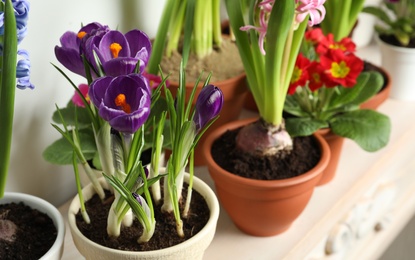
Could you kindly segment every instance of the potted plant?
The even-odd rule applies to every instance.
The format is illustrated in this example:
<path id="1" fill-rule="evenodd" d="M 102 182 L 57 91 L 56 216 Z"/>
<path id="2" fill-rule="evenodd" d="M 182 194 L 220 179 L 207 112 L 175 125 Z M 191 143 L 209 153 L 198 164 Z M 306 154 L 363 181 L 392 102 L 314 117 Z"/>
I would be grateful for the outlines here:
<path id="1" fill-rule="evenodd" d="M 198 97 L 193 109 L 190 105 L 185 105 L 186 95 L 190 95 L 190 102 L 195 96 L 197 83 L 190 94 L 186 92 L 184 70 L 182 65 L 180 85 L 175 99 L 166 84 L 167 78 L 163 77 L 155 88 L 151 88 L 151 80 L 144 75 L 144 70 L 151 52 L 151 43 L 143 31 L 133 30 L 125 34 L 96 23 L 85 25 L 78 33 L 65 33 L 62 39 L 62 52 L 56 52 L 58 58 L 64 66 L 74 71 L 73 60 L 82 68 L 89 84 L 87 95 L 83 93 L 71 80 L 72 85 L 79 95 L 93 125 L 93 131 L 104 178 L 97 179 L 91 175 L 92 182 L 81 190 L 79 178 L 78 165 L 86 169 L 87 174 L 90 167 L 86 159 L 81 137 L 83 128 L 78 121 L 77 107 L 75 107 L 75 117 L 65 117 L 64 110 L 57 109 L 62 126 L 54 125 L 72 149 L 72 160 L 78 188 L 78 194 L 71 203 L 68 215 L 69 224 L 74 242 L 81 254 L 88 258 L 110 259 L 127 257 L 134 259 L 148 258 L 157 259 L 164 257 L 189 259 L 200 258 L 212 239 L 214 234 L 219 212 L 217 199 L 209 187 L 194 176 L 193 169 L 193 150 L 205 130 L 211 125 L 221 109 L 223 101 L 222 92 L 215 86 L 205 84 Z M 172 153 L 167 162 L 166 169 L 160 169 L 159 163 L 166 131 L 162 130 L 166 124 L 169 131 Z M 145 167 L 140 158 L 145 145 L 146 133 L 150 133 L 152 148 L 151 163 Z M 165 97 L 167 110 L 157 109 L 162 91 Z M 194 205 L 200 205 L 204 210 L 204 214 L 196 209 Z M 189 162 L 189 174 L 185 174 L 185 167 Z M 196 192 L 192 193 L 193 183 Z"/>
<path id="2" fill-rule="evenodd" d="M 229 35 L 222 34 L 220 15 L 220 0 L 195 0 L 183 1 L 167 0 L 163 12 L 154 42 L 154 50 L 150 58 L 147 71 L 152 74 L 158 74 L 160 65 L 162 70 L 166 75 L 171 74 L 169 78 L 170 88 L 175 96 L 178 86 L 179 67 L 182 58 L 187 61 L 185 65 L 187 78 L 188 93 L 190 93 L 195 81 L 199 78 L 201 71 L 212 72 L 211 82 L 222 90 L 224 97 L 224 107 L 218 120 L 207 132 L 227 122 L 237 119 L 241 112 L 247 91 L 245 75 L 236 44 Z M 205 138 L 203 136 L 195 150 L 195 165 L 199 166 L 205 164 L 202 147 Z M 196 93 L 198 97 L 202 83 Z M 188 57 L 183 57 L 185 52 L 189 53 Z"/>
<path id="3" fill-rule="evenodd" d="M 413 18 L 415 15 L 415 1 L 411 0 L 403 0 L 399 1 L 387 0 L 383 0 L 380 6 L 368 6 L 363 9 L 363 12 L 374 15 L 379 23 L 375 25 L 375 29 L 378 35 L 378 43 L 380 47 L 381 55 L 381 60 L 382 66 L 389 71 L 393 80 L 393 85 L 390 96 L 399 100 L 415 100 L 415 93 L 412 86 L 411 78 L 407 76 L 415 69 L 415 22 Z"/>
<path id="4" fill-rule="evenodd" d="M 297 59 L 285 104 L 284 109 L 287 114 L 286 125 L 288 132 L 293 136 L 307 136 L 317 131 L 326 139 L 331 149 L 331 159 L 319 184 L 324 184 L 333 179 L 340 156 L 344 138 L 348 138 L 354 141 L 365 151 L 373 152 L 382 148 L 388 143 L 391 125 L 388 117 L 371 109 L 361 109 L 362 105 L 379 91 L 383 85 L 383 77 L 377 71 L 364 71 L 364 62 L 354 54 L 356 46 L 350 38 L 346 37 L 336 42 L 332 34 L 324 35 L 319 27 L 306 32 L 301 51 Z"/>
<path id="5" fill-rule="evenodd" d="M 26 259 L 33 258 L 58 259 L 62 256 L 65 229 L 63 219 L 58 210 L 47 201 L 28 194 L 9 192 L 5 192 L 6 183 L 9 167 L 13 125 L 15 90 L 16 86 L 21 89 L 34 88 L 29 79 L 29 72 L 30 64 L 27 51 L 18 49 L 18 45 L 26 35 L 29 6 L 28 1 L 15 1 L 7 0 L 0 3 L 1 18 L 1 33 L 0 42 L 2 53 L 1 57 L 0 88 L 0 138 L 2 142 L 0 149 L 0 247 L 0 259 Z"/>
<path id="6" fill-rule="evenodd" d="M 248 83 L 258 107 L 260 118 L 249 119 L 222 126 L 208 136 L 204 148 L 210 174 L 213 179 L 220 202 L 238 228 L 251 235 L 260 236 L 270 236 L 286 231 L 306 206 L 321 175 L 329 160 L 330 154 L 327 143 L 318 135 L 293 139 L 286 131 L 283 116 L 284 103 L 295 62 L 307 24 L 319 23 L 324 15 L 323 1 L 316 4 L 305 5 L 302 1 L 253 1 L 249 11 L 249 25 L 245 24 L 240 0 L 226 0 L 226 5 L 231 27 L 235 36 L 247 76 Z"/>
<path id="7" fill-rule="evenodd" d="M 326 1 L 324 5 L 327 11 L 325 18 L 320 25 L 325 35 L 333 34 L 334 40 L 338 42 L 344 38 L 347 37 L 353 38 L 354 30 L 358 24 L 358 15 L 361 14 L 365 4 L 365 0 L 354 0 L 348 1 L 332 0 L 330 1 Z M 388 98 L 391 88 L 391 80 L 389 76 L 388 70 L 365 61 L 365 70 L 370 67 L 371 69 L 379 71 L 384 78 L 385 83 L 378 93 L 365 103 L 361 105 L 367 108 L 375 109 Z M 364 34 L 370 35 L 369 31 Z"/>

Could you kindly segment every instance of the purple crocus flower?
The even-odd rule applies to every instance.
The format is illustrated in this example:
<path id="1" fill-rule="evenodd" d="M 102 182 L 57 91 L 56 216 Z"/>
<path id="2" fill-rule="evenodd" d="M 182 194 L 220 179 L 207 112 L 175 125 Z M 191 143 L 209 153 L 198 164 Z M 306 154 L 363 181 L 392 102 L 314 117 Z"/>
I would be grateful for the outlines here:
<path id="1" fill-rule="evenodd" d="M 115 77 L 107 76 L 99 78 L 92 82 L 88 94 L 92 102 L 99 110 L 99 115 L 105 120 L 116 130 L 123 133 L 133 134 L 144 124 L 148 117 L 150 112 L 151 95 L 147 80 L 141 74 L 130 74 Z"/>
<path id="2" fill-rule="evenodd" d="M 98 23 L 90 23 L 80 29 L 78 33 L 73 32 L 69 31 L 63 34 L 60 39 L 61 46 L 55 46 L 55 55 L 59 62 L 68 69 L 73 72 L 77 74 L 85 77 L 85 70 L 81 54 L 83 53 L 81 46 L 83 46 L 86 41 L 92 37 L 103 34 L 104 32 L 109 31 L 109 28 Z"/>
<path id="3" fill-rule="evenodd" d="M 211 120 L 218 115 L 222 108 L 223 102 L 223 94 L 221 90 L 217 87 L 213 85 L 206 85 L 201 91 L 198 96 L 195 107 L 195 115 L 193 119 L 195 123 L 196 127 L 196 131 L 198 132 Z"/>
<path id="4" fill-rule="evenodd" d="M 111 76 L 126 75 L 134 72 L 138 62 L 140 66 L 140 72 L 143 72 L 151 53 L 151 42 L 145 33 L 139 30 L 132 30 L 126 33 L 125 35 L 118 31 L 113 30 L 107 32 L 99 39 L 96 37 L 87 41 L 85 45 L 85 53 L 87 60 L 97 68 L 97 65 L 94 58 L 94 51 L 98 56 L 103 67 L 105 74 Z"/>

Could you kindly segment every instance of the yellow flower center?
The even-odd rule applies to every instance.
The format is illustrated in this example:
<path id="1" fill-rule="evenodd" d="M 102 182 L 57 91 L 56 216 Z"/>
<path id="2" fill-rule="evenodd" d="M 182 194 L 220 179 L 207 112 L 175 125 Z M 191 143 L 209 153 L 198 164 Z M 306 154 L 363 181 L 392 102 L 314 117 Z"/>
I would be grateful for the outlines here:
<path id="1" fill-rule="evenodd" d="M 121 93 L 116 97 L 114 101 L 116 105 L 122 109 L 125 113 L 130 114 L 131 112 L 131 108 L 129 104 L 127 103 L 125 95 Z"/>
<path id="2" fill-rule="evenodd" d="M 343 51 L 346 51 L 347 50 L 345 46 L 341 44 L 337 43 L 333 43 L 335 44 L 332 44 L 328 47 L 331 49 L 339 49 Z"/>
<path id="3" fill-rule="evenodd" d="M 302 73 L 302 69 L 300 69 L 300 68 L 296 66 L 294 69 L 291 80 L 291 83 L 295 83 L 296 82 L 299 80 L 300 80 Z"/>
<path id="4" fill-rule="evenodd" d="M 82 31 L 78 33 L 77 36 L 79 39 L 82 39 L 87 33 L 84 31 Z"/>
<path id="5" fill-rule="evenodd" d="M 340 63 L 334 62 L 332 63 L 331 70 L 330 70 L 333 77 L 338 78 L 345 78 L 348 74 L 350 71 L 350 67 L 348 67 L 345 61 L 341 61 Z"/>
<path id="6" fill-rule="evenodd" d="M 113 58 L 117 58 L 119 54 L 119 53 L 122 49 L 122 46 L 118 43 L 112 43 L 110 46 L 110 50 L 112 54 Z"/>

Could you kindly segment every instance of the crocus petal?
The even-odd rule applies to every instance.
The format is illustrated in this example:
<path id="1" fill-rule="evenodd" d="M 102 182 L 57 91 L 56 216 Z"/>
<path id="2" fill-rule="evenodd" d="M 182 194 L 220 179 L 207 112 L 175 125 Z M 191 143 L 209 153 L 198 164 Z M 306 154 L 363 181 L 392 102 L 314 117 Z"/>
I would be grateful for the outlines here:
<path id="1" fill-rule="evenodd" d="M 117 31 L 110 31 L 104 35 L 101 40 L 98 47 L 101 58 L 102 56 L 101 62 L 104 63 L 112 59 L 120 57 L 131 57 L 130 48 L 126 38 L 125 37 L 121 32 Z M 114 44 L 118 44 L 120 48 L 120 51 L 116 54 L 118 55 L 114 57 L 113 52 L 111 52 L 111 46 Z"/>
<path id="2" fill-rule="evenodd" d="M 108 121 L 115 130 L 125 133 L 135 133 L 141 125 L 145 123 L 150 113 L 151 95 L 147 80 L 141 74 L 131 74 L 114 77 L 109 76 L 95 80 L 91 85 L 89 92 L 90 99 L 99 110 L 99 114 L 104 120 Z"/>
<path id="3" fill-rule="evenodd" d="M 206 124 L 216 116 L 217 116 L 222 108 L 223 102 L 223 94 L 221 90 L 217 87 L 213 85 L 208 85 L 203 88 L 199 94 L 196 102 L 195 109 L 195 116 L 193 120 L 196 125 L 196 131 L 200 131 Z"/>
<path id="4" fill-rule="evenodd" d="M 131 30 L 124 35 L 129 43 L 131 53 L 135 58 L 139 59 L 143 62 L 144 66 L 146 66 L 148 62 L 148 60 L 151 54 L 152 46 L 150 40 L 146 34 L 142 31 L 138 30 Z"/>
<path id="5" fill-rule="evenodd" d="M 88 94 L 92 103 L 97 107 L 98 107 L 102 104 L 101 103 L 104 98 L 106 92 L 113 78 L 109 76 L 106 77 L 98 78 L 91 83 Z"/>
<path id="6" fill-rule="evenodd" d="M 122 58 L 113 59 L 109 61 L 102 64 L 103 67 L 106 75 L 111 76 L 125 75 L 133 73 L 136 67 L 137 61 L 137 59 L 128 57 L 120 57 Z M 144 70 L 144 66 L 140 66 L 140 70 Z"/>
<path id="7" fill-rule="evenodd" d="M 64 66 L 71 71 L 81 76 L 85 76 L 85 71 L 82 59 L 80 54 L 79 47 L 80 42 L 77 37 L 76 33 L 67 31 L 69 32 L 64 33 L 60 39 L 61 47 L 55 45 L 55 55 L 58 61 Z"/>
<path id="8" fill-rule="evenodd" d="M 142 207 L 142 209 L 143 209 L 145 213 L 148 218 L 151 218 L 151 211 L 147 203 L 144 198 L 140 195 L 136 193 L 132 193 L 133 196 Z"/>

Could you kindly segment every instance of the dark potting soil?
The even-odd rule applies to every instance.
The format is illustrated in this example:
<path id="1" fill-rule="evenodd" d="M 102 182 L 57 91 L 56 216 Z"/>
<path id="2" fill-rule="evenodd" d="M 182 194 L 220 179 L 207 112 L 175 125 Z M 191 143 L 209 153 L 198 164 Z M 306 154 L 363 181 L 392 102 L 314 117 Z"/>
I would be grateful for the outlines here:
<path id="1" fill-rule="evenodd" d="M 6 225 L 10 227 L 8 220 L 12 222 L 16 225 L 16 232 L 12 239 L 7 239 L 10 241 L 7 241 L 0 239 L 0 259 L 4 260 L 7 259 L 20 259 L 24 260 L 37 259 L 41 257 L 51 248 L 57 237 L 57 230 L 51 218 L 45 214 L 22 203 L 10 203 L 0 205 L 0 222 L 6 223 Z"/>
<path id="2" fill-rule="evenodd" d="M 90 225 L 84 222 L 80 213 L 77 214 L 76 219 L 77 225 L 80 230 L 86 237 L 95 242 L 104 246 L 121 250 L 130 251 L 148 251 L 161 249 L 173 246 L 183 242 L 195 235 L 206 225 L 210 215 L 210 211 L 203 197 L 193 189 L 189 215 L 187 218 L 182 218 L 185 237 L 181 239 L 177 234 L 175 220 L 173 214 L 166 214 L 161 212 L 161 205 L 155 207 L 156 228 L 153 236 L 148 243 L 138 244 L 137 240 L 142 233 L 142 227 L 136 219 L 131 227 L 122 227 L 120 236 L 116 238 L 108 236 L 106 231 L 108 212 L 113 200 L 113 195 L 106 191 L 107 200 L 102 202 L 96 194 L 90 200 L 86 202 L 86 209 L 91 221 Z M 187 194 L 187 185 L 185 184 L 183 191 L 182 200 L 184 204 Z M 180 205 L 180 212 L 182 212 L 185 205 Z"/>
<path id="3" fill-rule="evenodd" d="M 398 40 L 397 40 L 395 36 L 391 35 L 380 35 L 380 39 L 385 42 L 395 46 L 402 47 L 411 48 L 415 48 L 415 38 L 410 39 L 408 46 L 402 46 Z"/>
<path id="4" fill-rule="evenodd" d="M 225 133 L 213 143 L 211 151 L 213 158 L 217 164 L 226 170 L 240 176 L 248 178 L 263 180 L 272 180 L 283 179 L 297 176 L 302 174 L 313 168 L 318 162 L 321 156 L 321 152 L 314 137 L 310 136 L 306 137 L 295 137 L 293 143 L 293 150 L 283 158 L 278 158 L 278 156 L 254 157 L 241 151 L 236 148 L 236 136 L 240 128 L 233 130 L 229 130 Z"/>

